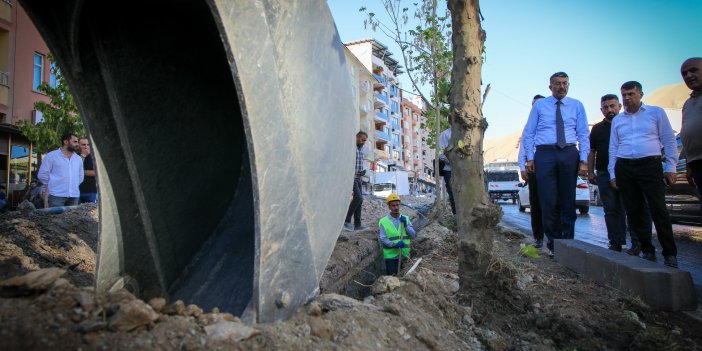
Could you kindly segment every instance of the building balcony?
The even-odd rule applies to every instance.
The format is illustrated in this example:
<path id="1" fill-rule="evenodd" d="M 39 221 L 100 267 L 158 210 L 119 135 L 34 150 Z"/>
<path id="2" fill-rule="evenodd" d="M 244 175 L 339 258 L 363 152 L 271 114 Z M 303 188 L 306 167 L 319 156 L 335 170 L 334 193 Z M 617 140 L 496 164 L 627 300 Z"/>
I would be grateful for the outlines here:
<path id="1" fill-rule="evenodd" d="M 377 159 L 384 160 L 388 160 L 390 159 L 390 155 L 387 151 L 383 150 L 375 149 L 374 152 Z"/>
<path id="2" fill-rule="evenodd" d="M 383 131 L 376 130 L 375 133 L 376 138 L 376 142 L 386 143 L 390 141 L 390 136 L 386 133 Z"/>
<path id="3" fill-rule="evenodd" d="M 382 91 L 386 86 L 386 79 L 381 76 L 377 74 L 373 74 L 373 76 L 376 80 L 373 84 L 373 90 L 378 91 Z"/>
<path id="4" fill-rule="evenodd" d="M 379 93 L 375 93 L 374 95 L 376 99 L 376 101 L 379 100 L 383 102 L 387 105 L 389 103 L 388 100 L 387 96 L 384 95 Z"/>
<path id="5" fill-rule="evenodd" d="M 375 95 L 374 93 L 374 108 L 377 109 L 383 108 L 387 108 L 387 99 L 385 96 L 376 93 Z"/>
<path id="6" fill-rule="evenodd" d="M 386 112 L 381 112 L 377 110 L 375 112 L 375 121 L 378 122 L 387 123 L 388 121 L 388 117 Z"/>

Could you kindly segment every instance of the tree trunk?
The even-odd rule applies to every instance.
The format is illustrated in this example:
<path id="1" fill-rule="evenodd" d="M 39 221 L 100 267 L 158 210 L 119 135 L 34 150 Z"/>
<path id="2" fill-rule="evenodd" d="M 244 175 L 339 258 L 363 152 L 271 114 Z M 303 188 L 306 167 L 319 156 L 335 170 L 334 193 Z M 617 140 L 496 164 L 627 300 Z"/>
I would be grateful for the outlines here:
<path id="1" fill-rule="evenodd" d="M 459 273 L 461 290 L 465 291 L 482 280 L 490 260 L 492 245 L 492 233 L 501 216 L 501 210 L 486 199 L 484 178 L 482 151 L 482 140 L 487 123 L 482 116 L 480 94 L 481 86 L 482 51 L 485 38 L 485 33 L 481 27 L 478 0 L 448 0 L 448 7 L 451 12 L 452 24 L 453 63 L 451 89 L 449 100 L 454 118 L 451 140 L 447 154 L 452 166 L 452 187 L 457 209 L 456 216 L 459 240 Z"/>

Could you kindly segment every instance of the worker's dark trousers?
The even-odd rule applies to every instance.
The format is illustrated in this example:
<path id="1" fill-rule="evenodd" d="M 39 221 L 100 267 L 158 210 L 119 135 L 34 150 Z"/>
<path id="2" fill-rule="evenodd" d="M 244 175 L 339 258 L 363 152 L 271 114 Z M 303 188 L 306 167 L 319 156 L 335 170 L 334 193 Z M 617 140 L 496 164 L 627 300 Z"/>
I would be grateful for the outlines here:
<path id="1" fill-rule="evenodd" d="M 624 201 L 624 205 L 629 221 L 630 228 L 636 235 L 640 241 L 642 253 L 655 253 L 655 248 L 651 242 L 651 233 L 647 218 L 645 203 L 649 206 L 650 212 L 662 250 L 663 256 L 677 256 L 677 249 L 674 241 L 671 221 L 665 203 L 665 187 L 663 171 L 661 164 L 661 158 L 656 156 L 636 159 L 628 159 L 618 158 L 615 165 L 615 175 L 616 183 L 619 188 Z"/>
<path id="2" fill-rule="evenodd" d="M 535 173 L 527 173 L 528 177 L 529 198 L 530 206 L 531 225 L 533 236 L 535 240 L 543 240 L 544 236 L 542 213 L 538 195 L 538 185 Z"/>
<path id="3" fill-rule="evenodd" d="M 352 215 L 354 220 L 354 227 L 361 227 L 361 217 L 363 198 L 361 189 L 362 187 L 362 181 L 360 177 L 354 178 L 353 191 L 353 198 L 350 204 L 345 221 L 347 223 L 351 223 Z"/>
<path id="4" fill-rule="evenodd" d="M 398 273 L 399 258 L 394 258 L 396 259 L 385 259 L 386 271 L 386 275 L 394 275 Z"/>
<path id="5" fill-rule="evenodd" d="M 448 195 L 451 208 L 454 215 L 456 214 L 455 204 L 452 190 L 451 181 L 451 171 L 443 171 L 444 175 L 443 175 L 445 183 L 446 189 Z"/>
<path id="6" fill-rule="evenodd" d="M 579 151 L 575 146 L 571 145 L 559 150 L 556 146 L 546 146 L 538 145 L 534 158 L 535 168 L 538 185 L 538 192 L 542 213 L 544 232 L 548 239 L 547 247 L 553 251 L 553 239 L 573 239 L 576 216 L 575 207 L 575 196 L 579 158 Z"/>

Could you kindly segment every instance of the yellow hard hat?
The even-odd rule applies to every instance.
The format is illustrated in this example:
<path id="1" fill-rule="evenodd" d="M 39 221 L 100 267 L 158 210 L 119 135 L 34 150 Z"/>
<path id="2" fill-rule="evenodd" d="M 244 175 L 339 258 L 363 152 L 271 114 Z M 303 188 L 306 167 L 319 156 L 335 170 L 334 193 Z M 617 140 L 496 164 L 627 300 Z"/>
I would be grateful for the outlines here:
<path id="1" fill-rule="evenodd" d="M 396 194 L 395 193 L 391 193 L 387 198 L 386 200 L 386 204 L 388 204 L 393 201 L 400 201 L 400 197 Z"/>

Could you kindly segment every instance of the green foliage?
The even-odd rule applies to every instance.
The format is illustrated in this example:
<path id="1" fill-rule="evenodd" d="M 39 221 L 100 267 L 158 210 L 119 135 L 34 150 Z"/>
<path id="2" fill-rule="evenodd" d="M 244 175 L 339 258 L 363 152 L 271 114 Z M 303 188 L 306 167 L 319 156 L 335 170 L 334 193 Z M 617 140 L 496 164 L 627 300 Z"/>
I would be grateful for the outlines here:
<path id="1" fill-rule="evenodd" d="M 80 137 L 85 135 L 83 124 L 75 104 L 73 97 L 63 76 L 57 66 L 52 66 L 52 72 L 56 77 L 56 87 L 51 87 L 48 83 L 44 82 L 38 87 L 39 91 L 45 93 L 50 99 L 50 103 L 42 102 L 35 102 L 34 107 L 43 114 L 43 121 L 35 125 L 24 121 L 19 123 L 22 132 L 33 144 L 35 150 L 39 153 L 44 154 L 60 147 L 61 143 L 60 136 L 66 133 L 73 133 Z"/>
<path id="2" fill-rule="evenodd" d="M 412 9 L 403 5 L 403 0 L 383 0 L 382 4 L 387 13 L 391 23 L 386 24 L 380 21 L 374 13 L 369 11 L 366 7 L 361 7 L 359 11 L 368 14 L 363 26 L 369 26 L 375 31 L 379 31 L 392 40 L 400 47 L 405 67 L 414 89 L 424 100 L 431 110 L 437 105 L 441 106 L 448 104 L 447 98 L 441 97 L 440 86 L 450 86 L 450 76 L 452 68 L 453 54 L 451 50 L 451 30 L 450 15 L 447 10 L 441 15 L 437 15 L 437 11 L 432 0 L 424 0 L 412 3 Z M 431 85 L 432 91 L 426 95 L 421 88 L 427 84 Z"/>

